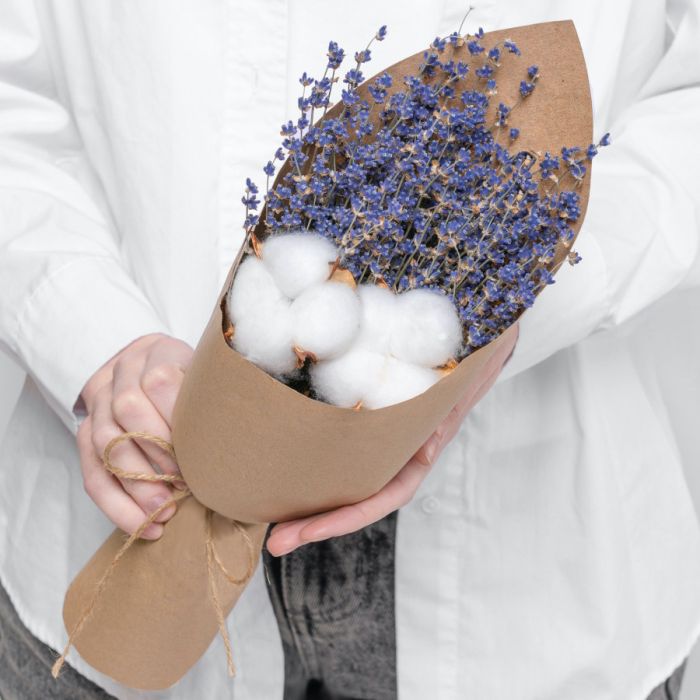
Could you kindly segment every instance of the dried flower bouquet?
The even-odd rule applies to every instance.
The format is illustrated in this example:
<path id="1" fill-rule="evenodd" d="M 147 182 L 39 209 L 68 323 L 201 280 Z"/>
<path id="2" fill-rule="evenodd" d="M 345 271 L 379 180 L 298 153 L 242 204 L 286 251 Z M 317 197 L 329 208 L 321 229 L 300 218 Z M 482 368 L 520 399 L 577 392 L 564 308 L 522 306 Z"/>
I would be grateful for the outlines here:
<path id="1" fill-rule="evenodd" d="M 266 167 L 265 215 L 257 217 L 259 188 L 248 178 L 243 202 L 246 207 L 247 253 L 234 280 L 227 301 L 232 346 L 261 368 L 311 396 L 343 407 L 380 408 L 415 397 L 433 385 L 462 359 L 501 335 L 554 279 L 556 252 L 564 250 L 570 265 L 581 260 L 571 247 L 581 212 L 579 191 L 590 163 L 609 136 L 585 147 L 565 145 L 556 153 L 520 149 L 519 109 L 534 93 L 540 80 L 556 79 L 555 75 L 541 77 L 538 65 L 520 66 L 521 51 L 510 37 L 489 43 L 481 28 L 474 36 L 455 34 L 433 40 L 415 71 L 395 78 L 387 71 L 364 83 L 363 69 L 371 59 L 371 45 L 386 38 L 386 27 L 381 27 L 364 50 L 354 53 L 354 66 L 342 75 L 340 102 L 331 108 L 346 53 L 333 40 L 328 46 L 326 71 L 319 80 L 303 74 L 298 118 L 281 126 L 282 144 Z M 515 101 L 508 105 L 498 98 L 500 73 L 522 73 Z M 283 168 L 271 186 L 279 163 Z"/>
<path id="2" fill-rule="evenodd" d="M 553 22 L 470 36 L 450 35 L 365 82 L 362 71 L 370 57 L 371 45 L 355 55 L 355 66 L 343 75 L 341 99 L 331 108 L 331 90 L 341 79 L 342 50 L 331 42 L 326 73 L 319 81 L 304 76 L 299 119 L 284 126 L 283 145 L 264 169 L 268 178 L 263 211 L 253 182 L 247 184 L 247 243 L 236 260 L 187 370 L 173 416 L 174 454 L 188 488 L 159 540 L 125 547 L 123 533 L 117 529 L 76 576 L 65 598 L 64 619 L 79 652 L 90 664 L 129 687 L 163 689 L 178 680 L 206 650 L 218 629 L 225 637 L 224 617 L 236 603 L 257 563 L 267 524 L 309 515 L 365 499 L 389 483 L 466 392 L 482 387 L 488 363 L 514 339 L 513 323 L 565 260 L 578 261 L 571 245 L 583 219 L 590 185 L 591 161 L 599 145 L 575 147 L 592 141 L 592 112 L 584 57 L 572 22 Z M 373 40 L 384 40 L 383 27 Z"/>

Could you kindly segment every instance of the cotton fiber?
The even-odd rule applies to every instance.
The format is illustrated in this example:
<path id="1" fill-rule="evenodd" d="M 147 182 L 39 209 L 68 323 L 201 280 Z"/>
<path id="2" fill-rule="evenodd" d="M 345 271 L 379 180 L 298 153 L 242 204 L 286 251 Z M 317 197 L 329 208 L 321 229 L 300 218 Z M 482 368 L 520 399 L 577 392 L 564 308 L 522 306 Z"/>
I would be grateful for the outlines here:
<path id="1" fill-rule="evenodd" d="M 277 286 L 272 276 L 260 260 L 253 256 L 249 256 L 242 261 L 237 270 L 227 300 L 227 306 L 230 319 L 234 326 L 238 323 L 239 319 L 253 313 L 258 313 L 263 310 L 280 305 L 288 305 L 289 303 Z"/>
<path id="2" fill-rule="evenodd" d="M 327 280 L 334 262 L 339 255 L 333 243 L 319 235 L 311 232 L 298 231 L 293 233 L 272 235 L 265 240 L 262 250 L 262 260 L 272 275 L 279 289 L 289 298 L 294 299 L 305 290 L 313 285 Z"/>
<path id="3" fill-rule="evenodd" d="M 229 317 L 234 327 L 233 345 L 236 350 L 249 360 L 271 374 L 279 376 L 287 375 L 295 369 L 297 358 L 293 351 L 291 310 L 289 300 L 280 292 L 270 274 L 260 261 L 254 257 L 248 257 L 239 266 L 230 291 L 227 302 Z"/>
<path id="4" fill-rule="evenodd" d="M 294 344 L 304 351 L 313 353 L 318 360 L 335 357 L 347 349 L 358 334 L 360 319 L 360 302 L 355 290 L 345 284 L 336 282 L 324 282 L 316 284 L 303 292 L 291 303 Z"/>
<path id="5" fill-rule="evenodd" d="M 380 384 L 388 357 L 355 344 L 346 353 L 335 359 L 319 362 L 311 366 L 311 378 L 314 388 L 321 398 L 334 405 L 346 408 L 350 408 L 365 400 L 367 395 Z"/>
<path id="6" fill-rule="evenodd" d="M 441 373 L 435 370 L 401 361 L 393 357 L 389 357 L 383 370 L 382 380 L 366 393 L 363 406 L 370 409 L 378 409 L 405 401 L 421 394 L 435 384 L 441 377 Z"/>
<path id="7" fill-rule="evenodd" d="M 448 297 L 438 292 L 426 289 L 415 289 L 398 295 L 395 319 L 392 329 L 390 350 L 392 355 L 401 360 L 426 367 L 437 367 L 444 364 L 458 353 L 462 339 L 461 325 L 456 309 Z"/>
<path id="8" fill-rule="evenodd" d="M 361 305 L 361 327 L 358 342 L 363 346 L 378 352 L 386 353 L 390 351 L 393 329 L 397 313 L 398 297 L 388 288 L 365 284 L 358 287 L 357 291 Z"/>

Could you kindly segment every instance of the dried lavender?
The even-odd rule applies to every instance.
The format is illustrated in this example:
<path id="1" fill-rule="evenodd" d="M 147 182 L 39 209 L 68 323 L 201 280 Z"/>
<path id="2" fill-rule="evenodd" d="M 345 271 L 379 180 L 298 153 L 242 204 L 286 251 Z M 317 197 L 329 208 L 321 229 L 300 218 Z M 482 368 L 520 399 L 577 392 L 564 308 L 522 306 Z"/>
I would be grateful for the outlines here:
<path id="1" fill-rule="evenodd" d="M 515 104 L 497 104 L 495 120 L 487 122 L 491 99 L 497 92 L 497 76 L 504 60 L 522 53 L 509 39 L 486 50 L 483 30 L 463 37 L 457 32 L 431 42 L 416 75 L 406 75 L 399 90 L 388 73 L 380 74 L 361 92 L 364 64 L 371 60 L 371 45 L 387 36 L 382 26 L 364 50 L 354 53 L 354 64 L 341 78 L 338 74 L 346 54 L 334 41 L 329 44 L 326 70 L 319 81 L 303 73 L 298 120 L 282 125 L 282 145 L 263 169 L 267 177 L 265 231 L 272 234 L 303 228 L 317 232 L 332 241 L 341 251 L 340 265 L 350 271 L 357 282 L 383 283 L 399 293 L 416 287 L 443 291 L 456 304 L 464 330 L 465 354 L 493 340 L 533 303 L 537 293 L 554 279 L 550 270 L 559 244 L 571 245 L 580 211 L 579 189 L 590 161 L 609 140 L 609 134 L 587 148 L 563 147 L 560 154 L 539 155 L 516 149 L 521 130 L 511 124 L 514 112 L 535 91 L 540 75 L 537 65 L 528 66 Z M 257 186 L 246 180 L 246 232 L 254 240 L 257 223 Z M 457 90 L 455 86 L 473 70 L 479 89 Z M 455 60 L 452 49 L 466 45 L 471 62 Z M 334 85 L 341 83 L 339 106 L 329 113 Z M 279 163 L 287 163 L 273 188 L 269 185 Z M 573 265 L 581 259 L 572 249 L 567 260 Z"/>

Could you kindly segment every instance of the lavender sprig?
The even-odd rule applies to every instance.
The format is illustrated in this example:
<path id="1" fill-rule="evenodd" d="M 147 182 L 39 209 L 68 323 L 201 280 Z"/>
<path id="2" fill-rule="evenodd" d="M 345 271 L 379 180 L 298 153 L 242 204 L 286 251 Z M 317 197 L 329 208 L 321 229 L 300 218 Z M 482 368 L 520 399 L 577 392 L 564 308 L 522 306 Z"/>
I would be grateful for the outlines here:
<path id="1" fill-rule="evenodd" d="M 459 31 L 430 43 L 417 74 L 404 76 L 402 85 L 395 85 L 386 72 L 370 82 L 365 92 L 357 90 L 363 81 L 362 66 L 371 60 L 371 44 L 386 37 L 386 27 L 381 27 L 363 50 L 354 53 L 355 63 L 340 80 L 337 76 L 346 54 L 335 42 L 329 42 L 327 67 L 321 81 L 302 74 L 299 120 L 282 125 L 282 146 L 264 168 L 267 179 L 265 229 L 272 234 L 304 227 L 328 238 L 341 249 L 341 264 L 359 282 L 384 283 L 398 292 L 424 287 L 444 292 L 454 301 L 464 327 L 466 354 L 495 338 L 532 304 L 538 292 L 553 281 L 551 269 L 558 248 L 570 248 L 580 211 L 580 188 L 590 161 L 609 140 L 609 135 L 583 149 L 577 146 L 561 148 L 561 153 L 539 155 L 516 149 L 521 129 L 511 124 L 518 107 L 534 93 L 540 76 L 538 65 L 529 66 L 520 84 L 518 98 L 512 106 L 499 101 L 492 119 L 490 109 L 502 64 L 522 54 L 518 46 L 508 39 L 486 50 L 483 30 L 462 37 Z M 258 223 L 256 186 L 247 179 L 245 227 L 250 233 Z M 288 159 L 289 167 L 270 190 L 269 180 L 275 171 L 274 162 Z M 338 111 L 331 117 L 326 115 L 335 85 L 342 84 Z M 456 87 L 471 70 L 479 87 L 458 92 Z M 455 49 L 465 45 L 473 65 L 455 58 Z M 571 249 L 565 258 L 573 265 L 581 258 Z M 325 118 L 314 122 L 315 110 L 322 108 Z"/>

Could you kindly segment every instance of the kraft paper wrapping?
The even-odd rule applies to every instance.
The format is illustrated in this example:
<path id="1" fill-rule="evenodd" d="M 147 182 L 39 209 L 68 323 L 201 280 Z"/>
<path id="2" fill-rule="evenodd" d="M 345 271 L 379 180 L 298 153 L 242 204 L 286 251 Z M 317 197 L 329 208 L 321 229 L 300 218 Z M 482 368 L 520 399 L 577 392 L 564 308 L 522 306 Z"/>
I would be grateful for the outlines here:
<path id="1" fill-rule="evenodd" d="M 374 411 L 352 411 L 312 400 L 270 377 L 230 348 L 223 335 L 225 298 L 241 256 L 233 266 L 189 368 L 174 412 L 173 439 L 179 467 L 196 498 L 184 501 L 157 542 L 139 541 L 126 553 L 74 646 L 92 666 L 128 686 L 147 689 L 165 688 L 179 679 L 202 655 L 218 630 L 207 590 L 203 504 L 225 517 L 245 522 L 259 550 L 266 525 L 322 511 L 369 497 L 387 483 L 420 447 L 467 389 L 484 380 L 484 367 L 514 329 L 463 360 L 455 370 L 422 395 L 403 403 Z M 522 51 L 522 57 L 506 55 L 498 75 L 498 93 L 491 102 L 513 104 L 528 65 L 538 64 L 541 76 L 535 91 L 514 111 L 510 121 L 522 131 L 515 148 L 558 154 L 562 146 L 587 146 L 592 140 L 592 109 L 585 63 L 573 22 L 562 21 L 491 32 L 481 43 L 486 47 L 510 37 Z M 116 530 L 75 578 L 65 598 L 64 621 L 71 630 L 125 535 Z M 215 532 L 218 550 L 232 570 L 244 570 L 246 554 L 240 536 L 225 519 L 217 517 Z M 387 69 L 398 86 L 402 75 L 416 72 L 423 57 L 421 52 Z M 225 613 L 233 607 L 243 588 L 220 580 Z M 590 166 L 580 193 L 582 213 L 575 229 L 583 222 L 590 186 Z M 476 65 L 464 47 L 455 50 L 455 57 Z M 569 250 L 561 249 L 551 269 L 559 266 Z M 473 86 L 470 76 L 457 90 Z"/>

